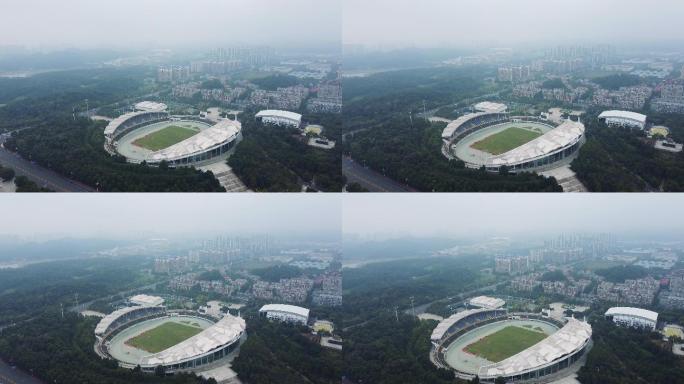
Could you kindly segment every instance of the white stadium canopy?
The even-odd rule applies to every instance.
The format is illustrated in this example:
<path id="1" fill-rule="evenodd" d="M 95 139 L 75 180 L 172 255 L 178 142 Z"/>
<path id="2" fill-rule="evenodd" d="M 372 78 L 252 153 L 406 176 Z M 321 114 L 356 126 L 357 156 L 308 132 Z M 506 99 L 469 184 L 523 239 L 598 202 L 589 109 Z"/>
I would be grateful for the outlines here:
<path id="1" fill-rule="evenodd" d="M 480 296 L 469 299 L 469 304 L 480 308 L 495 309 L 505 306 L 505 301 L 501 299 L 492 297 L 484 296 Z"/>
<path id="2" fill-rule="evenodd" d="M 459 312 L 443 320 L 436 326 L 431 335 L 431 341 L 440 341 L 448 329 L 459 321 L 471 315 L 483 312 L 489 311 L 491 309 L 472 309 Z"/>
<path id="3" fill-rule="evenodd" d="M 448 124 L 446 128 L 444 129 L 442 134 L 442 138 L 448 140 L 452 138 L 457 129 L 461 127 L 465 123 L 473 119 L 490 114 L 490 112 L 479 112 L 477 113 L 467 114 L 460 117 Z"/>
<path id="4" fill-rule="evenodd" d="M 508 108 L 505 104 L 486 101 L 485 102 L 481 102 L 475 105 L 474 109 L 479 112 L 502 113 L 506 112 Z"/>
<path id="5" fill-rule="evenodd" d="M 215 125 L 202 131 L 191 137 L 181 142 L 164 149 L 151 154 L 149 160 L 153 162 L 157 162 L 165 160 L 170 161 L 202 153 L 220 144 L 234 139 L 241 132 L 241 126 L 240 122 L 231 120 L 221 120 Z"/>
<path id="6" fill-rule="evenodd" d="M 168 108 L 166 104 L 162 103 L 155 102 L 149 101 L 144 101 L 136 104 L 135 105 L 135 109 L 138 111 L 157 112 L 164 111 Z"/>
<path id="7" fill-rule="evenodd" d="M 592 333 L 591 327 L 588 323 L 582 322 L 571 317 L 568 322 L 559 330 L 533 346 L 517 354 L 497 363 L 481 367 L 479 371 L 479 377 L 492 378 L 502 376 L 506 377 L 524 373 L 527 371 L 535 370 L 545 365 L 555 361 L 582 348 L 588 341 L 591 337 Z"/>
<path id="8" fill-rule="evenodd" d="M 555 151 L 571 145 L 574 142 L 579 141 L 584 134 L 585 128 L 583 123 L 567 120 L 558 127 L 535 139 L 521 146 L 503 154 L 488 159 L 487 166 L 509 166 L 533 160 L 547 155 Z"/>
<path id="9" fill-rule="evenodd" d="M 142 294 L 136 295 L 130 298 L 129 301 L 134 304 L 142 306 L 159 306 L 164 303 L 164 299 L 158 296 L 153 296 Z"/>
<path id="10" fill-rule="evenodd" d="M 174 364 L 200 356 L 220 347 L 230 344 L 238 340 L 245 330 L 246 324 L 243 318 L 227 315 L 218 322 L 194 336 L 180 343 L 161 352 L 141 358 L 140 365 L 150 366 Z"/>

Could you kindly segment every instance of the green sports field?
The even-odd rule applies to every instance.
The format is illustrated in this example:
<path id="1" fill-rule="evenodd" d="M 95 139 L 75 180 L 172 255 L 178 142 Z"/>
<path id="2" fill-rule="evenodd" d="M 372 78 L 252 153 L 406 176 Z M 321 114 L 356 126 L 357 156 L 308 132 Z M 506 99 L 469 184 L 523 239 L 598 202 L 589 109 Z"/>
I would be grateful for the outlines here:
<path id="1" fill-rule="evenodd" d="M 472 148 L 495 155 L 499 155 L 507 152 L 535 139 L 543 134 L 538 130 L 534 130 L 525 128 L 511 127 L 488 137 L 471 145 Z"/>
<path id="2" fill-rule="evenodd" d="M 172 125 L 149 134 L 138 139 L 133 142 L 134 145 L 153 151 L 157 151 L 166 148 L 189 138 L 198 133 L 198 130 L 174 125 Z"/>
<path id="3" fill-rule="evenodd" d="M 545 333 L 526 329 L 518 326 L 508 326 L 475 342 L 464 348 L 465 351 L 496 363 L 514 355 L 534 345 L 548 336 Z"/>
<path id="4" fill-rule="evenodd" d="M 142 333 L 126 341 L 125 344 L 151 353 L 155 353 L 160 352 L 173 346 L 201 332 L 202 328 L 169 321 Z"/>

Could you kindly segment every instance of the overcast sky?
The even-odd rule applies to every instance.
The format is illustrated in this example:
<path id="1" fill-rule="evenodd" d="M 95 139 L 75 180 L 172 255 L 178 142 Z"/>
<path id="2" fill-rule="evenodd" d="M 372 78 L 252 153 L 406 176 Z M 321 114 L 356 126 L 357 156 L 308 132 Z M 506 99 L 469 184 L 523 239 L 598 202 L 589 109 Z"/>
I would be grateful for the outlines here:
<path id="1" fill-rule="evenodd" d="M 679 241 L 684 230 L 684 225 L 681 218 L 684 214 L 684 195 L 678 194 L 404 194 L 358 195 L 344 195 L 343 206 L 343 233 L 370 237 L 408 235 L 420 237 L 431 236 L 463 237 L 488 235 L 493 236 L 523 234 L 553 234 L 564 231 L 580 232 L 649 233 L 666 232 L 677 235 Z"/>
<path id="2" fill-rule="evenodd" d="M 171 236 L 176 234 L 191 236 L 204 233 L 269 234 L 290 233 L 311 234 L 312 238 L 317 234 L 341 233 L 341 200 L 339 194 L 112 194 L 59 194 L 26 195 L 18 194 L 2 196 L 0 200 L 0 235 L 13 235 L 29 238 L 69 236 L 67 237 L 135 237 L 143 235 Z"/>
<path id="3" fill-rule="evenodd" d="M 420 46 L 469 46 L 475 43 L 494 46 L 521 43 L 575 42 L 616 43 L 684 39 L 684 29 L 680 26 L 684 17 L 684 1 L 680 0 L 420 0 L 344 0 L 343 43 L 349 44 Z"/>
<path id="4" fill-rule="evenodd" d="M 339 43 L 341 38 L 341 0 L 122 0 L 2 0 L 0 15 L 0 45 L 12 44 L 50 46 L 97 47 L 139 47 L 143 45 L 167 46 L 200 44 L 211 45 L 238 43 L 276 46 L 282 44 L 304 45 L 326 43 Z"/>

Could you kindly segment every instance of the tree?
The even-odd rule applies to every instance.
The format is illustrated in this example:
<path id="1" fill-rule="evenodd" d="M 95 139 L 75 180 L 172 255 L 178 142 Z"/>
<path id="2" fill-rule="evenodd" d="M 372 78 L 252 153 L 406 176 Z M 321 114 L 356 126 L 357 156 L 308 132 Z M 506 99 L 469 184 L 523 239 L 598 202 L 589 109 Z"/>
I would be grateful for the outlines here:
<path id="1" fill-rule="evenodd" d="M 12 180 L 15 176 L 15 172 L 13 169 L 9 168 L 0 167 L 0 178 L 4 181 L 8 181 Z"/>
<path id="2" fill-rule="evenodd" d="M 495 384 L 506 384 L 506 380 L 502 377 L 497 377 L 495 380 Z"/>

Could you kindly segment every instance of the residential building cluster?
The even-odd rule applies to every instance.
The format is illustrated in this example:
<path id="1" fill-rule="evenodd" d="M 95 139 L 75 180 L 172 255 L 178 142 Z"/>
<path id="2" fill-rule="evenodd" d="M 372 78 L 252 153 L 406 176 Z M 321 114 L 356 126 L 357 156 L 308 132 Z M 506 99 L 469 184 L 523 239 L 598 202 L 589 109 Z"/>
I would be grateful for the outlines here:
<path id="1" fill-rule="evenodd" d="M 660 285 L 659 281 L 649 276 L 642 279 L 627 280 L 623 283 L 615 283 L 604 281 L 598 284 L 596 295 L 599 299 L 610 302 L 617 303 L 623 303 L 633 305 L 651 305 L 654 301 Z"/>
<path id="2" fill-rule="evenodd" d="M 684 270 L 677 270 L 668 276 L 668 289 L 662 292 L 659 297 L 659 301 L 661 305 L 667 308 L 678 309 L 684 309 Z"/>
<path id="3" fill-rule="evenodd" d="M 614 91 L 603 89 L 598 89 L 593 92 L 592 105 L 630 110 L 639 110 L 643 109 L 646 102 L 652 95 L 652 88 L 647 86 L 633 86 L 631 87 L 622 87 L 618 90 Z"/>
<path id="4" fill-rule="evenodd" d="M 313 291 L 312 300 L 313 305 L 320 306 L 338 306 L 342 305 L 342 277 L 340 271 L 335 271 L 319 276 L 316 282 L 317 288 Z"/>
<path id="5" fill-rule="evenodd" d="M 157 70 L 157 81 L 162 82 L 180 82 L 189 80 L 191 76 L 191 68 L 188 66 L 160 66 Z"/>
<path id="6" fill-rule="evenodd" d="M 512 66 L 500 67 L 498 70 L 497 77 L 500 82 L 518 82 L 530 80 L 532 77 L 532 71 L 529 65 L 523 66 Z"/>
<path id="7" fill-rule="evenodd" d="M 252 105 L 270 108 L 289 110 L 298 110 L 301 106 L 303 102 L 309 95 L 309 88 L 299 85 L 290 87 L 279 88 L 275 91 L 270 91 L 258 89 L 253 90 L 249 100 Z"/>
<path id="8" fill-rule="evenodd" d="M 176 291 L 189 291 L 198 286 L 202 292 L 211 293 L 215 293 L 226 296 L 230 296 L 241 289 L 247 282 L 247 280 L 242 278 L 234 279 L 224 276 L 223 280 L 206 281 L 198 279 L 199 274 L 195 273 L 173 277 L 168 284 L 169 289 Z"/>
<path id="9" fill-rule="evenodd" d="M 288 279 L 282 279 L 278 282 L 255 281 L 252 287 L 253 298 L 265 300 L 277 299 L 283 301 L 291 303 L 301 303 L 305 302 L 314 285 L 314 280 L 304 277 L 299 277 Z"/>
<path id="10" fill-rule="evenodd" d="M 341 113 L 342 109 L 342 97 L 341 86 L 338 84 L 324 84 L 319 86 L 315 97 L 310 99 L 307 104 L 307 108 L 310 112 L 319 113 L 321 112 L 326 113 Z"/>
<path id="11" fill-rule="evenodd" d="M 668 81 L 660 86 L 660 97 L 654 98 L 651 102 L 651 109 L 656 112 L 669 113 L 684 113 L 684 83 L 681 81 Z"/>

